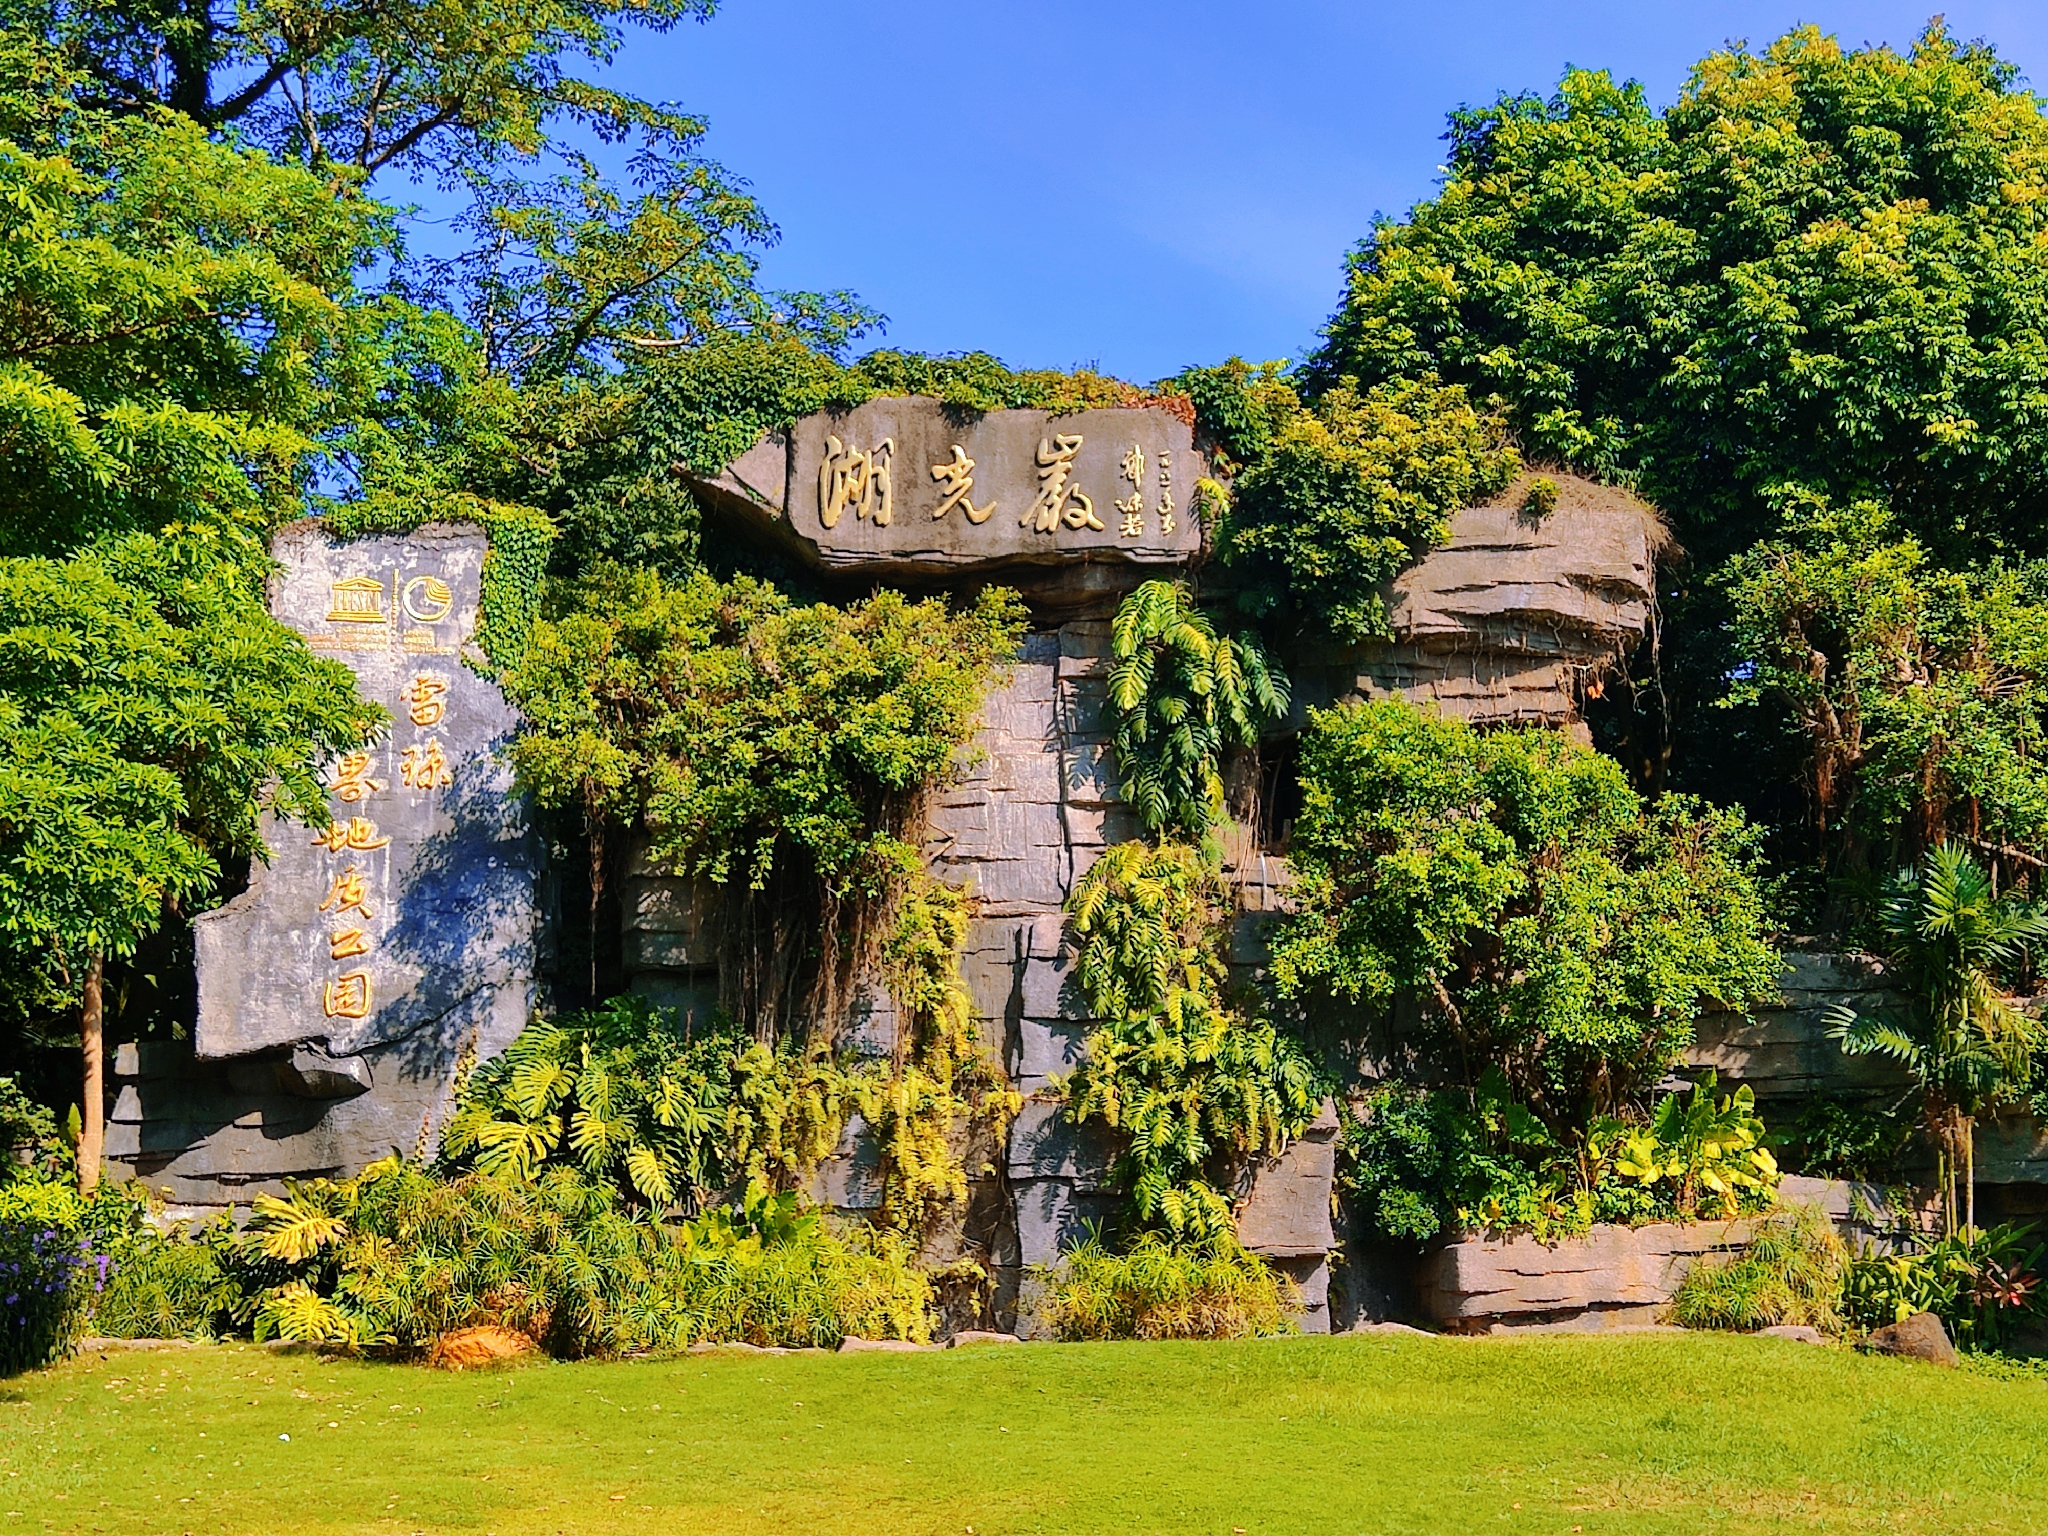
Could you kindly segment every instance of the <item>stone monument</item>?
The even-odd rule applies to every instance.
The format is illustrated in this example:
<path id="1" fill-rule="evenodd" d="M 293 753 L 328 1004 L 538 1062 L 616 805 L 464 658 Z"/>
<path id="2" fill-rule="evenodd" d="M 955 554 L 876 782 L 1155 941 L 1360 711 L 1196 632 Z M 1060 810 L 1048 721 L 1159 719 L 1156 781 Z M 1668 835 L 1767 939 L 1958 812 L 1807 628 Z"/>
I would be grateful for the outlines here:
<path id="1" fill-rule="evenodd" d="M 539 847 L 501 754 L 517 722 L 501 691 L 472 665 L 486 537 L 472 525 L 430 525 L 410 534 L 336 542 L 318 523 L 300 522 L 277 535 L 271 609 L 317 652 L 348 663 L 362 693 L 390 711 L 391 727 L 377 743 L 327 766 L 332 820 L 315 829 L 266 817 L 268 860 L 255 863 L 247 891 L 194 921 L 199 1011 L 194 1041 L 123 1047 L 115 1064 L 121 1087 L 110 1129 L 109 1156 L 187 1205 L 225 1204 L 287 1176 L 346 1173 L 390 1152 L 431 1148 L 458 1063 L 500 1051 L 529 1020 L 535 997 Z"/>

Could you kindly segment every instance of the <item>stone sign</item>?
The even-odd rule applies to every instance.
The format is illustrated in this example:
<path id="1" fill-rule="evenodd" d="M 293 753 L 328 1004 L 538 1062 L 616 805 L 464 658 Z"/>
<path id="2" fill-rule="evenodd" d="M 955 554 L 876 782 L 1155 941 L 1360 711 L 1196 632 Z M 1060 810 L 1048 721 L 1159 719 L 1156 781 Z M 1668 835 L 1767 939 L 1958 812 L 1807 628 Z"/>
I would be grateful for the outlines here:
<path id="1" fill-rule="evenodd" d="M 327 766 L 332 821 L 319 829 L 266 819 L 270 862 L 256 864 L 248 891 L 195 921 L 199 1003 L 195 1051 L 201 1061 L 311 1044 L 319 1056 L 350 1064 L 311 1074 L 332 1092 L 374 1087 L 374 1075 L 396 1073 L 432 1097 L 463 1053 L 493 1054 L 525 1025 L 534 999 L 538 847 L 500 754 L 516 720 L 499 689 L 465 663 L 477 618 L 486 537 L 469 525 L 432 525 L 409 535 L 336 542 L 311 521 L 283 530 L 273 548 L 284 570 L 272 582 L 272 611 L 303 634 L 311 649 L 349 664 L 363 694 L 389 710 L 392 724 L 383 740 Z"/>
<path id="2" fill-rule="evenodd" d="M 815 568 L 904 581 L 1046 566 L 1110 566 L 1137 572 L 1183 564 L 1202 547 L 1192 505 L 1196 483 L 1207 471 L 1188 424 L 1167 410 L 1152 408 L 1093 410 L 1063 417 L 1021 409 L 967 414 L 928 397 L 894 397 L 800 419 L 787 434 L 771 434 L 719 475 L 698 483 L 716 503 L 768 531 Z"/>

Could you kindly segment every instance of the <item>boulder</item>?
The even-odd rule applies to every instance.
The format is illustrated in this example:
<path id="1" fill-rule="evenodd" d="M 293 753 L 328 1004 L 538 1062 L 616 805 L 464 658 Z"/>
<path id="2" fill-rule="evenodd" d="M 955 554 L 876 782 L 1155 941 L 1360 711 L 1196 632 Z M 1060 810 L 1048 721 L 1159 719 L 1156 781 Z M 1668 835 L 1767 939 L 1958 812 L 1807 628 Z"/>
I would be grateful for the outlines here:
<path id="1" fill-rule="evenodd" d="M 1815 1345 L 1825 1344 L 1827 1340 L 1818 1329 L 1803 1325 L 1776 1325 L 1759 1330 L 1760 1336 L 1784 1339 L 1796 1342 Z"/>
<path id="2" fill-rule="evenodd" d="M 843 1337 L 838 1347 L 839 1352 L 926 1352 L 942 1347 L 934 1344 L 920 1344 L 906 1340 L 870 1340 L 850 1335 Z"/>
<path id="3" fill-rule="evenodd" d="M 1869 1351 L 1950 1367 L 1957 1363 L 1957 1354 L 1940 1318 L 1932 1312 L 1919 1312 L 1901 1321 L 1872 1331 L 1862 1346 Z"/>
<path id="4" fill-rule="evenodd" d="M 953 1334 L 947 1341 L 948 1349 L 990 1344 L 1013 1344 L 1026 1342 L 1014 1333 L 983 1330 L 967 1330 Z"/>

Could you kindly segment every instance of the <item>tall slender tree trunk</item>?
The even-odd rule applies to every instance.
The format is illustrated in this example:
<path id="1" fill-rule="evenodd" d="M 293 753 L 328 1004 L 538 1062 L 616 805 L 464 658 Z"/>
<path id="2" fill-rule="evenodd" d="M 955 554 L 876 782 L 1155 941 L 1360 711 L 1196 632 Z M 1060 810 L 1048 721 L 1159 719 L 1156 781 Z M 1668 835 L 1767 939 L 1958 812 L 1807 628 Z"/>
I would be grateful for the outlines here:
<path id="1" fill-rule="evenodd" d="M 1965 1156 L 1965 1188 L 1964 1195 L 1966 1204 L 1965 1233 L 1974 1234 L 1976 1228 L 1974 1203 L 1975 1197 L 1974 1162 L 1974 1117 L 1964 1116 L 1961 1121 Z"/>
<path id="2" fill-rule="evenodd" d="M 103 961 L 101 954 L 94 952 L 85 973 L 81 1017 L 83 1068 L 83 1095 L 81 1129 L 77 1150 L 78 1183 L 82 1193 L 91 1193 L 99 1183 L 104 1141 Z"/>

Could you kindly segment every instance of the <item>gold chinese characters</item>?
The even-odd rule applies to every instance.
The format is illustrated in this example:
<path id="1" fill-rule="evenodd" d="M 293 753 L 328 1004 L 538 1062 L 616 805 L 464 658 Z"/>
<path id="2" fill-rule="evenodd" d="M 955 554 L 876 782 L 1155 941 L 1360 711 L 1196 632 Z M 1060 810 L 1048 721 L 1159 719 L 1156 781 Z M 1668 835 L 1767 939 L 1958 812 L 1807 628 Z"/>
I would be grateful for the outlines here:
<path id="1" fill-rule="evenodd" d="M 318 910 L 322 912 L 332 911 L 337 921 L 352 911 L 368 921 L 374 916 L 367 903 L 368 884 L 357 867 L 350 864 L 342 874 L 335 876 L 328 895 L 319 905 Z"/>
<path id="2" fill-rule="evenodd" d="M 1117 500 L 1114 504 L 1122 516 L 1120 535 L 1127 538 L 1142 537 L 1144 501 L 1143 486 L 1147 460 L 1140 445 L 1133 443 L 1120 460 L 1119 476 L 1131 484 L 1132 492 L 1129 497 Z"/>
<path id="3" fill-rule="evenodd" d="M 316 833 L 312 841 L 315 846 L 324 846 L 329 852 L 356 851 L 369 851 L 389 846 L 390 838 L 380 835 L 374 822 L 364 816 L 353 816 L 345 823 L 338 821 L 331 824 L 324 832 Z"/>
<path id="4" fill-rule="evenodd" d="M 1070 530 L 1086 528 L 1101 531 L 1105 526 L 1094 511 L 1092 499 L 1072 484 L 1073 462 L 1085 439 L 1079 434 L 1056 434 L 1049 442 L 1041 440 L 1036 453 L 1038 489 L 1034 501 L 1019 522 L 1041 533 L 1052 533 L 1063 521 Z"/>
<path id="5" fill-rule="evenodd" d="M 446 678 L 430 673 L 421 673 L 414 676 L 401 692 L 401 700 L 408 705 L 408 717 L 415 726 L 426 727 L 440 723 L 445 712 L 445 703 L 449 688 Z"/>
<path id="6" fill-rule="evenodd" d="M 827 453 L 820 467 L 818 489 L 820 521 L 825 529 L 833 529 L 849 505 L 860 519 L 870 519 L 877 527 L 890 525 L 893 515 L 892 479 L 893 439 L 886 439 L 870 453 L 846 446 L 836 436 L 827 436 Z"/>
<path id="7" fill-rule="evenodd" d="M 369 1015 L 372 998 L 372 976 L 368 970 L 360 969 L 340 975 L 325 983 L 322 998 L 323 1011 L 327 1017 L 360 1020 Z"/>
<path id="8" fill-rule="evenodd" d="M 1158 498 L 1157 502 L 1159 534 L 1162 538 L 1172 536 L 1176 526 L 1170 449 L 1161 449 L 1159 456 Z"/>
<path id="9" fill-rule="evenodd" d="M 344 754 L 337 767 L 335 783 L 331 787 L 336 797 L 349 804 L 357 803 L 370 793 L 385 788 L 384 782 L 370 778 L 371 754 L 366 749 Z"/>
<path id="10" fill-rule="evenodd" d="M 967 456 L 960 445 L 954 443 L 951 447 L 951 460 L 930 466 L 931 477 L 940 483 L 942 498 L 931 514 L 934 520 L 942 519 L 956 506 L 961 507 L 967 520 L 975 526 L 985 522 L 997 508 L 993 500 L 978 509 L 971 500 L 975 461 Z"/>
<path id="11" fill-rule="evenodd" d="M 430 737 L 423 743 L 414 743 L 406 748 L 400 763 L 401 778 L 405 785 L 416 790 L 432 790 L 452 784 L 452 773 L 439 738 Z"/>

